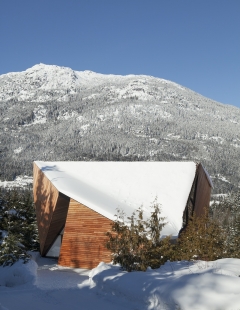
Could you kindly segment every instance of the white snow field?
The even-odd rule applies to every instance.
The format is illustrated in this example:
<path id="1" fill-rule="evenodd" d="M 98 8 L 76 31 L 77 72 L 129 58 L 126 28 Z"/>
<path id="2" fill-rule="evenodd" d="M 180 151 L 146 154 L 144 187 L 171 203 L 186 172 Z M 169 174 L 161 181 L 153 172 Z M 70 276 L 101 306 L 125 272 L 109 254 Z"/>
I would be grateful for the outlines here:
<path id="1" fill-rule="evenodd" d="M 31 186 L 32 186 L 33 178 L 29 176 L 24 175 L 18 175 L 20 176 L 15 176 L 17 177 L 13 180 L 15 181 L 1 181 L 0 179 L 0 187 L 7 188 L 16 188 L 14 187 L 21 188 L 27 188 Z"/>
<path id="2" fill-rule="evenodd" d="M 164 309 L 169 310 L 240 310 L 240 259 L 223 259 L 211 262 L 200 261 L 192 262 L 169 262 L 157 269 L 144 272 L 134 272 L 128 273 L 120 270 L 120 267 L 110 264 L 100 263 L 98 267 L 90 271 L 81 269 L 64 268 L 57 265 L 55 260 L 44 258 L 40 258 L 38 253 L 30 263 L 24 265 L 18 262 L 11 267 L 0 267 L 0 310 L 24 310 L 28 309 L 35 310 L 63 310 L 67 309 L 72 310 L 78 309 L 91 310 L 99 309 L 110 310 L 149 310 L 153 309 L 160 310 Z"/>

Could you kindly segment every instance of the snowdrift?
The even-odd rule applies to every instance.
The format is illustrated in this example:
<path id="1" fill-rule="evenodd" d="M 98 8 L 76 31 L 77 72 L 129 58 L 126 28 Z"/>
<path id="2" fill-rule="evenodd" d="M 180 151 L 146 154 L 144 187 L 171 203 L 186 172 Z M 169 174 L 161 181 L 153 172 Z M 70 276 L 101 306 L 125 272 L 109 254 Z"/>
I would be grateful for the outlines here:
<path id="1" fill-rule="evenodd" d="M 0 266 L 0 286 L 11 287 L 13 287 L 28 283 L 34 283 L 37 273 L 37 265 L 35 261 L 31 260 L 28 263 L 24 264 L 21 260 L 10 266 L 8 266 L 4 267 Z"/>
<path id="2" fill-rule="evenodd" d="M 190 310 L 215 310 L 219 309 L 230 310 L 235 310 L 240 309 L 240 280 L 239 276 L 240 272 L 240 260 L 228 258 L 210 262 L 201 261 L 191 262 L 186 261 L 176 262 L 169 262 L 159 268 L 154 270 L 149 269 L 147 272 L 127 272 L 121 271 L 119 266 L 114 266 L 110 264 L 101 263 L 94 269 L 90 273 L 91 285 L 97 288 L 105 293 L 124 297 L 132 301 L 138 301 L 139 304 L 145 304 L 147 309 L 166 309 L 173 310 L 177 309 Z"/>

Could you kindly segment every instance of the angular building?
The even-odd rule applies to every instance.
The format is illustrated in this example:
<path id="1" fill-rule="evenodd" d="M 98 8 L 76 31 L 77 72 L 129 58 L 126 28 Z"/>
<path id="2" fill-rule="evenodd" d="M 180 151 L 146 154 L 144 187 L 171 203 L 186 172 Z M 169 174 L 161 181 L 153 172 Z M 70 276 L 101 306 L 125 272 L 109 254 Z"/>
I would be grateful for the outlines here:
<path id="1" fill-rule="evenodd" d="M 42 256 L 58 257 L 58 265 L 92 269 L 96 267 L 100 261 L 111 262 L 110 252 L 104 246 L 106 239 L 105 233 L 110 230 L 112 222 L 118 209 L 123 210 L 128 217 L 142 205 L 145 218 L 149 217 L 151 213 L 150 207 L 155 199 L 161 206 L 161 216 L 166 217 L 167 223 L 162 232 L 162 236 L 171 234 L 173 238 L 178 236 L 180 230 L 184 228 L 193 212 L 200 215 L 204 212 L 204 208 L 209 206 L 212 184 L 210 178 L 202 165 L 191 162 L 48 162 L 36 161 L 33 168 L 34 174 L 34 181 L 33 188 L 40 242 L 40 251 Z"/>

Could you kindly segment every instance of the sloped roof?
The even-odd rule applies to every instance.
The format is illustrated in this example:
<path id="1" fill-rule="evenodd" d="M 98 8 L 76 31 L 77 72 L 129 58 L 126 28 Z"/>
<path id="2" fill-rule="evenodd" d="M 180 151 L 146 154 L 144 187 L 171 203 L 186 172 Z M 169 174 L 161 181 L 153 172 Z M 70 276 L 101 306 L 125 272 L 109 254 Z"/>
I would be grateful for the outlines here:
<path id="1" fill-rule="evenodd" d="M 161 204 L 162 210 L 162 215 L 165 216 L 168 223 L 164 228 L 162 232 L 163 235 L 171 234 L 176 237 L 182 226 L 182 217 L 195 175 L 196 171 L 196 164 L 193 162 L 50 162 L 36 161 L 35 163 L 52 183 L 56 187 L 58 191 L 81 203 L 108 218 L 114 220 L 117 208 L 124 210 L 127 216 L 131 215 L 138 207 L 143 206 L 145 217 L 149 217 L 151 210 L 149 207 L 155 199 Z"/>

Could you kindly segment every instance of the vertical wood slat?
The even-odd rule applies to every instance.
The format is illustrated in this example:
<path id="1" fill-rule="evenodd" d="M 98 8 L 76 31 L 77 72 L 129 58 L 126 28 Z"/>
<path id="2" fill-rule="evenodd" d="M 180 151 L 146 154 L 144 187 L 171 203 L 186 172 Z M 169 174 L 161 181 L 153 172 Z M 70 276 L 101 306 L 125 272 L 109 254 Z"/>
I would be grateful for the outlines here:
<path id="1" fill-rule="evenodd" d="M 58 192 L 52 184 L 46 177 L 42 171 L 38 167 L 34 162 L 33 173 L 33 191 L 34 201 L 36 209 L 37 222 L 38 226 L 39 234 L 40 249 L 41 255 L 43 255 L 43 251 L 52 217 L 58 196 Z"/>
<path id="2" fill-rule="evenodd" d="M 48 251 L 56 239 L 57 237 L 64 227 L 66 221 L 70 198 L 59 192 L 58 198 L 56 204 L 52 217 L 45 244 L 44 243 L 43 255 L 47 254 Z"/>
<path id="3" fill-rule="evenodd" d="M 39 168 L 34 162 L 33 171 L 33 187 L 34 205 L 35 203 L 37 221 L 39 233 L 40 252 L 43 257 L 47 252 L 55 240 L 58 234 L 64 226 L 66 219 L 69 202 L 70 199 L 66 196 L 58 192 L 58 191 L 51 182 Z"/>
<path id="4" fill-rule="evenodd" d="M 194 212 L 195 212 L 197 216 L 199 216 L 203 215 L 205 207 L 206 208 L 208 209 L 210 201 L 211 193 L 211 187 L 209 183 L 208 179 L 204 170 L 201 164 L 199 164 L 197 171 L 197 183 L 195 201 Z"/>
<path id="5" fill-rule="evenodd" d="M 103 246 L 107 239 L 105 235 L 106 232 L 111 230 L 112 221 L 82 204 L 70 198 L 70 202 L 62 243 L 58 264 L 64 266 L 76 267 L 92 269 L 98 265 L 102 261 L 107 263 L 111 261 L 110 251 Z"/>

